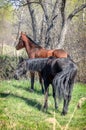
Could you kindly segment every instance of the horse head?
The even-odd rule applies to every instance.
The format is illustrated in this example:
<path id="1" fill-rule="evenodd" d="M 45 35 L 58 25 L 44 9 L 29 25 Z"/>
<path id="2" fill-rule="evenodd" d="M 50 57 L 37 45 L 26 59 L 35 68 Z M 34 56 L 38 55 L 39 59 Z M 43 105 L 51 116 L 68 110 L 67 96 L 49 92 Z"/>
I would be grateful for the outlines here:
<path id="1" fill-rule="evenodd" d="M 14 77 L 17 81 L 18 80 L 20 76 L 25 75 L 27 71 L 26 70 L 26 60 L 24 60 L 23 58 L 19 60 L 19 63 L 17 68 L 14 73 Z"/>
<path id="2" fill-rule="evenodd" d="M 25 47 L 25 43 L 29 42 L 28 41 L 28 37 L 27 39 L 26 32 L 25 35 L 22 31 L 21 34 L 22 35 L 20 35 L 18 44 L 16 45 L 16 49 L 19 50 Z"/>

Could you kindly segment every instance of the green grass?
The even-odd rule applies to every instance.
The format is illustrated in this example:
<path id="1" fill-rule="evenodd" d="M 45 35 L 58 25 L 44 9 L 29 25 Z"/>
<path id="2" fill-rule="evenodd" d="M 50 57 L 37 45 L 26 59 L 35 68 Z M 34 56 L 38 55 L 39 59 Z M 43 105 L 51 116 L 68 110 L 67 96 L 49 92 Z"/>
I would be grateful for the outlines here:
<path id="1" fill-rule="evenodd" d="M 62 107 L 62 103 L 63 102 L 59 103 L 59 107 L 58 111 L 55 111 L 54 107 L 54 103 L 52 95 L 51 86 L 50 88 L 48 102 L 49 105 L 48 110 L 46 113 L 42 112 L 41 108 L 42 108 L 44 100 L 44 96 L 45 95 L 41 94 L 41 90 L 40 86 L 38 82 L 35 82 L 35 92 L 33 93 L 31 93 L 27 90 L 31 87 L 30 86 L 29 82 L 25 80 L 21 81 L 12 80 L 8 81 L 1 81 L 0 84 L 0 130 L 81 130 L 86 129 L 86 103 L 85 101 L 80 109 L 76 109 L 77 102 L 78 102 L 80 98 L 85 97 L 86 97 L 86 84 L 81 84 L 79 83 L 75 84 L 72 95 L 72 98 L 69 106 L 69 110 L 67 115 L 65 116 L 61 116 Z M 67 126 L 68 123 L 68 128 Z M 71 117 L 71 121 L 70 119 Z M 70 120 L 70 124 L 69 122 Z"/>

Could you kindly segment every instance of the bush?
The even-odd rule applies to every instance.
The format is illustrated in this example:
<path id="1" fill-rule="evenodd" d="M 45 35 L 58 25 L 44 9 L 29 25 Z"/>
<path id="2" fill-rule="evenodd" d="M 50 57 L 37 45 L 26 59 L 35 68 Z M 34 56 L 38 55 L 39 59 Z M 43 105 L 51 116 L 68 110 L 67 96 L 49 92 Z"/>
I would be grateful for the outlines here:
<path id="1" fill-rule="evenodd" d="M 16 69 L 16 65 L 18 62 L 18 58 L 14 57 L 4 56 L 0 56 L 0 80 L 6 79 L 10 79 L 13 78 L 15 67 Z"/>

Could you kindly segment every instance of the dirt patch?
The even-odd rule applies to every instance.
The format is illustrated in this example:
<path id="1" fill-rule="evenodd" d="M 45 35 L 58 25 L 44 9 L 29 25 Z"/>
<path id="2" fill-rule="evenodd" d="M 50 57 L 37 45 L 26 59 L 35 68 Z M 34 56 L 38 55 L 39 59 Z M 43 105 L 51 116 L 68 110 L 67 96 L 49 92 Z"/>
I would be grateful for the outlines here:
<path id="1" fill-rule="evenodd" d="M 46 122 L 52 123 L 52 124 L 57 122 L 55 118 L 49 118 L 45 120 L 48 121 Z"/>

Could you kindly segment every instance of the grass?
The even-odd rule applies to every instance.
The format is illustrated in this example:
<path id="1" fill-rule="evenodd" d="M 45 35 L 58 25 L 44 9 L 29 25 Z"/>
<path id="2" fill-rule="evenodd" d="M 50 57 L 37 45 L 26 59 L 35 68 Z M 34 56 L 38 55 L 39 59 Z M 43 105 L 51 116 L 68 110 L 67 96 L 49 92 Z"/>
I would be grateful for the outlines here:
<path id="1" fill-rule="evenodd" d="M 24 80 L 20 81 L 12 80 L 7 80 L 9 81 L 4 81 L 0 82 L 0 130 L 85 130 L 86 128 L 86 103 L 85 101 L 80 109 L 77 109 L 76 107 L 77 103 L 81 97 L 86 97 L 86 84 L 81 84 L 79 83 L 75 84 L 75 86 L 73 90 L 71 102 L 70 102 L 68 114 L 65 116 L 61 116 L 62 107 L 62 103 L 63 102 L 59 103 L 59 107 L 58 111 L 55 111 L 54 106 L 54 100 L 53 102 L 51 87 L 50 88 L 49 95 L 49 99 L 48 101 L 49 105 L 48 110 L 46 113 L 41 111 L 41 109 L 43 105 L 44 100 L 44 96 L 41 92 L 40 86 L 38 82 L 35 82 L 35 91 L 34 93 L 30 93 L 28 90 L 30 87 L 29 81 Z M 68 128 L 67 126 L 68 124 Z"/>

